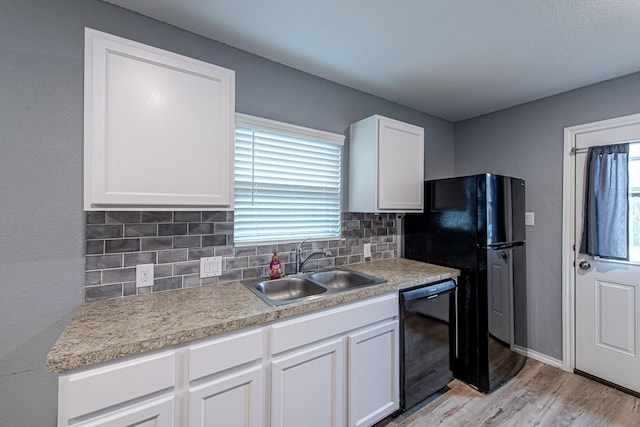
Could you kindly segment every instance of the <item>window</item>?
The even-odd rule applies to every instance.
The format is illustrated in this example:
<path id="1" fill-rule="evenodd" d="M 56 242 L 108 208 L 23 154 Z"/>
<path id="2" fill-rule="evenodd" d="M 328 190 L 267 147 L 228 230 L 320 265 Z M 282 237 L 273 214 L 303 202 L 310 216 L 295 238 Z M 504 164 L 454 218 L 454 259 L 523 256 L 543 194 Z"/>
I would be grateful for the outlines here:
<path id="1" fill-rule="evenodd" d="M 640 143 L 631 143 L 629 146 L 629 232 L 629 260 L 635 262 L 640 262 Z"/>
<path id="2" fill-rule="evenodd" d="M 341 161 L 344 136 L 245 115 L 237 114 L 235 136 L 235 187 L 234 210 L 234 243 L 280 241 L 294 241 L 310 238 L 336 238 L 340 237 L 341 211 Z"/>

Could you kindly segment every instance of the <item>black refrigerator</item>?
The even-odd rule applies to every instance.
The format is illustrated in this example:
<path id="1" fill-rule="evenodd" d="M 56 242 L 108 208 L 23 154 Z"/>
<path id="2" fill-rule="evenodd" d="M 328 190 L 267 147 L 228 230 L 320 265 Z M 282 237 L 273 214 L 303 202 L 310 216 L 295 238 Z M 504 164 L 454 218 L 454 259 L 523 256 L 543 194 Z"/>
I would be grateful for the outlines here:
<path id="1" fill-rule="evenodd" d="M 461 271 L 455 297 L 456 332 L 450 359 L 450 367 L 454 376 L 486 393 L 493 391 L 516 374 L 524 364 L 526 358 L 514 350 L 518 347 L 527 349 L 525 230 L 525 182 L 520 179 L 492 174 L 483 174 L 471 176 L 425 181 L 424 214 L 407 214 L 404 219 L 404 254 L 406 258 L 457 268 Z"/>

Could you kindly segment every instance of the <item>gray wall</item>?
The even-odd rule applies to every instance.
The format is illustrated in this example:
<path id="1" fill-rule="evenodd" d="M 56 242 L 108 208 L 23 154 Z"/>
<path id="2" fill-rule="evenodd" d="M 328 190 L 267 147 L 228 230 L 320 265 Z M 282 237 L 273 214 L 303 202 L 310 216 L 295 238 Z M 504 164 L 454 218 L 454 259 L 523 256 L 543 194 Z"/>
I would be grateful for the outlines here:
<path id="1" fill-rule="evenodd" d="M 425 161 L 429 178 L 451 175 L 453 168 L 453 124 L 395 104 L 329 82 L 180 30 L 96 0 L 1 0 L 0 12 L 0 240 L 0 426 L 52 426 L 56 424 L 57 377 L 45 371 L 46 353 L 83 300 L 84 266 L 84 215 L 82 211 L 83 48 L 84 26 L 90 27 L 237 70 L 237 111 L 344 134 L 349 123 L 376 113 L 424 126 L 427 143 Z"/>
<path id="2" fill-rule="evenodd" d="M 598 84 L 461 122 L 455 124 L 455 157 L 454 170 L 457 175 L 491 172 L 524 178 L 527 182 L 526 209 L 535 212 L 535 225 L 527 228 L 528 342 L 529 348 L 557 359 L 562 359 L 561 254 L 562 228 L 562 173 L 564 128 L 581 124 L 640 112 L 640 73 Z"/>

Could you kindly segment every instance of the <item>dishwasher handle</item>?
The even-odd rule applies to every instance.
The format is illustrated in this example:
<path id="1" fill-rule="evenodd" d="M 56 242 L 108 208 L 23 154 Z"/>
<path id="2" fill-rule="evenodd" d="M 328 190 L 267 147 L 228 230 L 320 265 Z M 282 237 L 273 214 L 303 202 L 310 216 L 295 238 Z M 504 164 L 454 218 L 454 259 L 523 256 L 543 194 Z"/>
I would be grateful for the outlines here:
<path id="1" fill-rule="evenodd" d="M 404 301 L 410 301 L 418 299 L 427 298 L 431 298 L 435 297 L 440 294 L 454 290 L 456 286 L 455 280 L 449 280 L 447 281 L 434 284 L 426 284 L 420 287 L 405 291 L 401 291 L 402 297 Z"/>

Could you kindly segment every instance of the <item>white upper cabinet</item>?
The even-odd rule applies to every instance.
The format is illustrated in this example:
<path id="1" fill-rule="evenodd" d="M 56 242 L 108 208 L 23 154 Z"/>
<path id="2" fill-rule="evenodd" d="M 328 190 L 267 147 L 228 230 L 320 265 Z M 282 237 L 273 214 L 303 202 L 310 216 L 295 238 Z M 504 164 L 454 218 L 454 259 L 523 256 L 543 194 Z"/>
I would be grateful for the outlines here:
<path id="1" fill-rule="evenodd" d="M 90 29 L 85 29 L 84 210 L 191 209 L 214 208 L 218 210 L 231 210 L 233 206 L 233 147 L 235 100 L 235 76 L 233 71 L 190 58 Z"/>
<path id="2" fill-rule="evenodd" d="M 419 127 L 377 115 L 375 115 L 350 125 L 349 182 L 349 212 L 423 212 L 424 156 L 424 130 Z"/>

